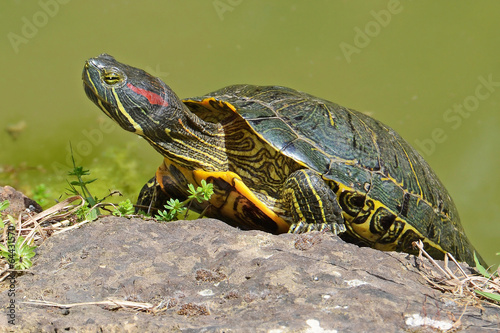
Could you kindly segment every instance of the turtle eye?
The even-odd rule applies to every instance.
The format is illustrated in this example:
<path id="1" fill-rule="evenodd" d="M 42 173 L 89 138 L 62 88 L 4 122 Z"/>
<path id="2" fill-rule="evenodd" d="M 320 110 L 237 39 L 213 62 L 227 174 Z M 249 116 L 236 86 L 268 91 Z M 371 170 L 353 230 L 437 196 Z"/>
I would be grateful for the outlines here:
<path id="1" fill-rule="evenodd" d="M 104 82 L 108 84 L 109 85 L 114 85 L 122 81 L 123 79 L 123 75 L 115 71 L 109 71 L 105 72 L 104 73 L 103 78 Z"/>

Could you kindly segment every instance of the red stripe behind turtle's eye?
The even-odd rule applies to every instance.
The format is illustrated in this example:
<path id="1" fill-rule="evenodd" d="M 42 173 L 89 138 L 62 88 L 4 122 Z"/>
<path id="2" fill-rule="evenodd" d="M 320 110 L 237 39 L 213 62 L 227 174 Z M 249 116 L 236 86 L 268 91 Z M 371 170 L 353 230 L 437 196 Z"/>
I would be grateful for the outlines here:
<path id="1" fill-rule="evenodd" d="M 164 100 L 161 96 L 153 92 L 143 89 L 137 87 L 129 83 L 127 83 L 127 85 L 130 89 L 136 93 L 141 95 L 148 99 L 148 100 L 151 104 L 165 106 L 169 106 L 168 102 Z"/>

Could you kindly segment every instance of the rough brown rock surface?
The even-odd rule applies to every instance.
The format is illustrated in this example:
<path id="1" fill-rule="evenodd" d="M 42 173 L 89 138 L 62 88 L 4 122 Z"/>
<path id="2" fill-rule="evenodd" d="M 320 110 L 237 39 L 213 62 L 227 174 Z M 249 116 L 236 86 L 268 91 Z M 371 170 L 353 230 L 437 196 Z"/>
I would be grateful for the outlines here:
<path id="1" fill-rule="evenodd" d="M 500 329 L 500 309 L 485 304 L 483 308 L 465 307 L 449 295 L 430 288 L 414 266 L 414 257 L 403 254 L 382 252 L 345 243 L 332 235 L 315 233 L 307 235 L 273 235 L 258 231 L 242 231 L 215 220 L 183 221 L 163 224 L 135 219 L 106 217 L 76 230 L 53 236 L 40 247 L 31 271 L 16 279 L 17 294 L 16 331 L 86 332 L 109 331 L 145 332 L 159 331 L 216 332 L 431 332 L 449 328 L 462 315 L 458 331 L 471 332 L 494 332 Z M 65 303 L 92 302 L 113 299 L 160 304 L 165 310 L 154 315 L 129 309 L 111 309 L 98 305 L 85 305 L 64 309 L 20 303 L 31 299 Z M 0 315 L 0 326 L 9 329 L 5 315 Z M 9 301 L 4 291 L 0 296 L 4 305 Z"/>
<path id="2" fill-rule="evenodd" d="M 11 203 L 8 208 L 2 212 L 3 215 L 10 214 L 16 218 L 22 213 L 28 210 L 31 212 L 38 213 L 42 211 L 42 207 L 35 201 L 29 198 L 22 193 L 16 190 L 10 186 L 4 186 L 0 188 L 0 202 L 7 200 Z"/>

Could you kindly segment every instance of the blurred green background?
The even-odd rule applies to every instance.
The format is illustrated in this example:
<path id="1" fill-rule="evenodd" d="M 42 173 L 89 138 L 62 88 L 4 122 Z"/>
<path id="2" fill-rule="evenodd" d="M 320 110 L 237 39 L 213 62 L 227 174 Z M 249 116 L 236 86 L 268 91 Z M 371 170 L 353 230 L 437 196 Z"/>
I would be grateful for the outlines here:
<path id="1" fill-rule="evenodd" d="M 87 99 L 82 88 L 81 72 L 86 59 L 105 52 L 128 64 L 145 69 L 162 78 L 182 97 L 197 96 L 235 83 L 272 84 L 288 86 L 370 114 L 394 128 L 423 154 L 450 191 L 459 209 L 463 224 L 472 242 L 490 264 L 500 263 L 500 225 L 497 213 L 500 183 L 498 164 L 500 81 L 499 1 L 304 1 L 220 0 L 198 1 L 95 1 L 42 0 L 38 1 L 5 0 L 0 3 L 1 50 L 0 185 L 8 184 L 31 195 L 38 184 L 45 184 L 51 200 L 57 199 L 66 192 L 66 174 L 71 168 L 69 142 L 73 146 L 76 162 L 91 170 L 91 176 L 98 178 L 93 187 L 99 197 L 116 188 L 134 202 L 141 185 L 152 176 L 162 159 L 146 142 L 118 127 Z"/>

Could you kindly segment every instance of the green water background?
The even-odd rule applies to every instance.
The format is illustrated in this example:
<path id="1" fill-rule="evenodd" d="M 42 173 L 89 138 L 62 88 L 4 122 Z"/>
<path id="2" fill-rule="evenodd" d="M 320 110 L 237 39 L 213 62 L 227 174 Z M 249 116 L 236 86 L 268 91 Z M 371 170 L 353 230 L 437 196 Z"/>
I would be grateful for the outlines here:
<path id="1" fill-rule="evenodd" d="M 389 125 L 420 150 L 447 187 L 459 209 L 463 224 L 472 242 L 489 263 L 500 263 L 500 227 L 498 215 L 499 164 L 500 40 L 499 1 L 301 1 L 287 0 L 131 1 L 61 0 L 19 1 L 8 0 L 0 2 L 0 92 L 2 99 L 0 115 L 0 185 L 9 184 L 29 194 L 37 184 L 46 183 L 51 200 L 56 199 L 66 192 L 66 173 L 71 167 L 69 143 L 74 147 L 76 162 L 90 169 L 97 180 L 93 187 L 96 195 L 105 195 L 109 189 L 118 189 L 134 201 L 139 189 L 153 174 L 161 159 L 145 141 L 120 129 L 86 98 L 81 84 L 81 73 L 85 59 L 105 52 L 128 64 L 145 69 L 162 78 L 182 97 L 197 96 L 230 84 L 243 83 L 289 86 L 370 114 Z M 16 139 L 6 130 L 17 128 Z"/>

